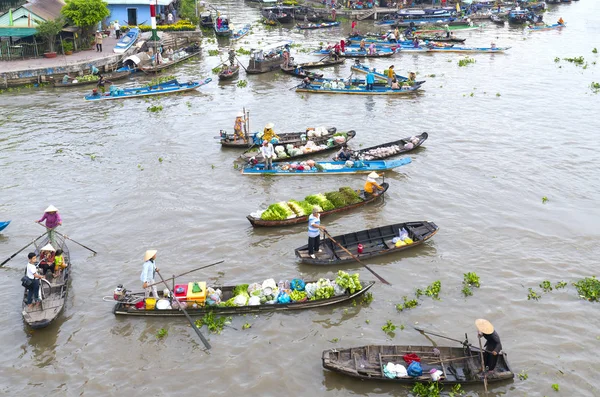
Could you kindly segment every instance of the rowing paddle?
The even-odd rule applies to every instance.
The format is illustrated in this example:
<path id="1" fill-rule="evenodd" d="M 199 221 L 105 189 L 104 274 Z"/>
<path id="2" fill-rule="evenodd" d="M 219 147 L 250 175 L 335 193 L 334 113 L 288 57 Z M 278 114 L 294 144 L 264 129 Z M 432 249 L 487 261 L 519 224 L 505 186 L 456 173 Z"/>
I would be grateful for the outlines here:
<path id="1" fill-rule="evenodd" d="M 443 338 L 460 343 L 461 344 L 466 346 L 470 346 L 470 344 L 466 341 L 462 341 L 452 338 L 442 335 L 430 332 L 418 327 L 414 326 L 413 327 L 413 328 L 423 334 L 427 334 L 440 337 Z"/>
<path id="2" fill-rule="evenodd" d="M 190 324 L 200 338 L 207 350 L 211 349 L 211 345 L 198 328 L 185 309 L 185 307 L 184 309 L 180 303 L 179 307 L 180 309 L 184 314 L 188 320 Z M 168 284 L 167 284 L 158 270 L 156 272 L 159 276 L 166 287 L 169 291 L 170 296 L 174 296 L 169 288 Z"/>
<path id="3" fill-rule="evenodd" d="M 41 235 L 16 252 L 11 256 L 7 259 L 1 263 L 0 262 L 0 267 L 2 267 L 4 265 L 18 254 L 24 250 L 36 241 L 38 240 L 47 234 L 50 231 L 47 231 Z"/>
<path id="4" fill-rule="evenodd" d="M 481 365 L 482 371 L 484 375 L 484 387 L 486 395 L 488 393 L 487 378 L 487 373 L 485 369 L 484 362 L 483 349 L 480 335 L 478 335 L 479 345 L 480 349 L 480 353 Z"/>
<path id="5" fill-rule="evenodd" d="M 238 62 L 239 67 L 240 65 L 247 73 L 247 70 L 243 65 L 239 59 L 238 59 L 236 55 L 235 58 Z"/>
<path id="6" fill-rule="evenodd" d="M 323 232 L 327 235 L 329 239 L 344 251 L 350 255 L 351 255 L 353 259 L 354 259 L 363 266 L 374 275 L 382 282 L 387 285 L 391 285 L 389 282 L 380 276 L 365 264 L 358 259 L 357 257 L 344 247 L 337 242 L 324 228 Z"/>
<path id="7" fill-rule="evenodd" d="M 57 231 L 54 232 L 66 239 L 68 239 L 79 245 L 84 248 L 87 249 L 95 254 L 97 254 L 97 252 L 86 246 L 80 243 L 61 233 Z M 39 223 L 37 223 L 43 227 L 47 227 Z M 54 229 L 49 229 L 48 232 L 52 230 Z"/>
<path id="8" fill-rule="evenodd" d="M 213 266 L 225 262 L 222 260 L 218 262 L 217 262 L 204 266 L 185 272 L 176 276 L 171 277 L 165 280 L 162 281 L 165 281 L 169 281 L 187 274 Z M 148 287 L 163 283 L 161 281 L 153 284 L 148 285 Z"/>

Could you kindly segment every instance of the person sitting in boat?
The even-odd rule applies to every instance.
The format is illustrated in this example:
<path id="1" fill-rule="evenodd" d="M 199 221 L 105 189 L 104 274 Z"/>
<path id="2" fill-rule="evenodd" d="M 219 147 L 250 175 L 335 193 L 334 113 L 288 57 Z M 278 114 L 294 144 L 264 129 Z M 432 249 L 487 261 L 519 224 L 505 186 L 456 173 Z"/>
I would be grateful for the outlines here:
<path id="1" fill-rule="evenodd" d="M 408 81 L 413 82 L 416 80 L 416 72 L 412 71 L 411 70 L 408 74 Z"/>
<path id="2" fill-rule="evenodd" d="M 55 254 L 54 261 L 54 272 L 53 277 L 56 278 L 60 276 L 62 270 L 67 267 L 67 265 L 64 260 L 63 254 L 63 250 L 59 249 L 58 249 Z"/>
<path id="3" fill-rule="evenodd" d="M 418 48 L 419 46 L 419 41 L 417 37 L 416 36 L 413 40 L 413 46 L 414 48 Z"/>
<path id="4" fill-rule="evenodd" d="M 366 44 L 364 39 L 361 39 L 359 49 L 361 51 L 366 51 Z"/>
<path id="5" fill-rule="evenodd" d="M 397 37 L 392 31 L 387 37 L 388 42 L 393 43 L 397 43 Z"/>
<path id="6" fill-rule="evenodd" d="M 54 262 L 55 250 L 51 244 L 48 244 L 40 249 L 40 260 L 39 267 L 43 276 L 50 270 L 53 274 L 55 271 L 55 264 Z"/>
<path id="7" fill-rule="evenodd" d="M 247 140 L 243 131 L 243 126 L 245 121 L 243 112 L 238 112 L 236 116 L 235 122 L 234 125 L 234 143 L 236 143 L 238 138 L 240 138 L 245 142 L 243 143 L 247 143 Z"/>
<path id="8" fill-rule="evenodd" d="M 165 54 L 168 59 L 168 60 L 172 61 L 174 56 L 174 52 L 172 48 L 169 46 L 165 52 Z"/>
<path id="9" fill-rule="evenodd" d="M 306 71 L 304 70 L 302 66 L 298 66 L 296 69 L 296 74 L 300 76 L 302 76 L 306 75 Z"/>
<path id="10" fill-rule="evenodd" d="M 498 334 L 494 329 L 493 325 L 488 320 L 482 319 L 477 319 L 475 322 L 478 332 L 478 338 L 484 337 L 486 341 L 484 348 L 484 366 L 490 373 L 493 372 L 497 364 L 499 354 L 501 354 L 502 346 L 500 338 Z"/>
<path id="11" fill-rule="evenodd" d="M 62 84 L 68 84 L 70 80 L 74 80 L 74 78 L 72 78 L 69 74 L 65 74 L 62 79 Z"/>
<path id="12" fill-rule="evenodd" d="M 340 149 L 336 155 L 334 160 L 337 161 L 346 161 L 351 159 L 352 157 L 353 152 L 348 148 L 346 144 L 344 144 L 341 149 Z"/>
<path id="13" fill-rule="evenodd" d="M 368 176 L 364 186 L 365 195 L 368 196 L 376 196 L 380 194 L 384 189 L 382 186 L 377 183 L 376 179 L 380 178 L 380 175 L 375 172 L 371 172 Z"/>
<path id="14" fill-rule="evenodd" d="M 311 81 L 309 77 L 305 77 L 302 82 L 300 86 L 302 88 L 310 88 L 311 85 Z"/>
<path id="15" fill-rule="evenodd" d="M 232 71 L 229 65 L 225 64 L 224 64 L 222 68 L 221 73 L 225 75 L 229 75 L 233 72 Z"/>
<path id="16" fill-rule="evenodd" d="M 263 135 L 262 137 L 263 141 L 272 142 L 274 141 L 272 140 L 276 140 L 276 142 L 275 143 L 279 141 L 279 137 L 275 134 L 273 130 L 274 124 L 272 123 L 267 123 L 264 129 Z"/>
<path id="17" fill-rule="evenodd" d="M 394 90 L 399 90 L 400 88 L 400 86 L 397 80 L 394 78 L 392 81 L 391 85 L 391 89 Z"/>
<path id="18" fill-rule="evenodd" d="M 565 23 L 562 17 L 561 16 L 557 22 L 559 25 L 564 25 Z"/>
<path id="19" fill-rule="evenodd" d="M 490 49 L 495 49 L 497 48 L 495 42 L 491 42 L 490 47 L 492 48 Z"/>

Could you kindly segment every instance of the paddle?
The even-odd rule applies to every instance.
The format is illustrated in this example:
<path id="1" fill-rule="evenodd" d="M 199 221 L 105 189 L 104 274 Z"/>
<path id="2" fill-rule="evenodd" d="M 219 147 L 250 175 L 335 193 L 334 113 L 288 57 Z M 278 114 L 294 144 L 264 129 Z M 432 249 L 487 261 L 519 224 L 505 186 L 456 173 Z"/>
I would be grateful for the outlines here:
<path id="1" fill-rule="evenodd" d="M 97 254 L 97 252 L 86 246 L 80 243 L 61 233 L 57 231 L 54 232 L 66 239 L 68 239 L 79 245 L 84 248 L 87 249 L 95 254 Z M 47 227 L 39 223 L 38 223 L 40 226 L 45 227 Z M 54 229 L 50 229 L 48 232 L 51 230 L 53 230 Z"/>
<path id="2" fill-rule="evenodd" d="M 211 346 L 204 336 L 200 331 L 185 309 L 184 309 L 181 304 L 179 307 L 182 311 L 188 320 L 190 324 L 200 338 L 207 350 L 211 349 Z M 168 290 L 170 295 L 173 296 L 173 295 L 168 285 L 163 278 L 161 274 L 160 274 L 157 269 L 156 273 L 157 273 Z"/>
<path id="3" fill-rule="evenodd" d="M 238 65 L 241 66 L 247 73 L 247 70 L 243 65 L 239 59 L 238 59 L 236 55 L 235 59 L 238 61 Z"/>
<path id="4" fill-rule="evenodd" d="M 365 264 L 358 259 L 357 257 L 344 247 L 337 242 L 324 228 L 323 230 L 324 234 L 328 236 L 329 239 L 344 251 L 350 255 L 351 255 L 353 259 L 354 259 L 363 266 L 374 275 L 382 282 L 387 285 L 391 285 L 389 282 L 380 276 Z"/>
<path id="5" fill-rule="evenodd" d="M 204 266 L 185 272 L 176 276 L 173 276 L 169 278 L 164 280 L 165 281 L 169 281 L 187 274 L 213 266 L 225 262 L 222 260 L 217 262 Z M 148 287 L 149 287 L 163 283 L 161 282 L 163 281 L 148 285 Z"/>
<path id="6" fill-rule="evenodd" d="M 1 267 L 13 258 L 18 254 L 24 250 L 36 241 L 46 235 L 49 231 L 49 230 L 47 231 L 38 237 L 16 252 L 11 256 L 7 259 L 1 263 L 0 262 L 0 267 Z"/>
<path id="7" fill-rule="evenodd" d="M 480 348 L 480 355 L 482 371 L 484 375 L 484 387 L 486 395 L 488 393 L 487 380 L 487 373 L 485 370 L 484 362 L 483 349 L 481 340 L 481 336 L 478 335 L 479 344 Z"/>
<path id="8" fill-rule="evenodd" d="M 463 341 L 462 341 L 452 338 L 442 335 L 427 331 L 422 328 L 415 326 L 413 326 L 413 328 L 423 334 L 427 334 L 436 336 L 450 340 L 454 341 L 466 346 L 470 346 L 470 345 L 467 340 Z"/>

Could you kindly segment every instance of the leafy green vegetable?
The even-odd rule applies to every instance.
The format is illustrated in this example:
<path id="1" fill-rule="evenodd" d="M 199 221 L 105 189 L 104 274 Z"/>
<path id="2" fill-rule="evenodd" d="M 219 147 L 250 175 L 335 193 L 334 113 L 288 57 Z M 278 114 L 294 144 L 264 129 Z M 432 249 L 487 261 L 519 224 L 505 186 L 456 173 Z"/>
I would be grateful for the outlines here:
<path id="1" fill-rule="evenodd" d="M 325 195 L 321 194 L 317 194 L 315 195 L 310 195 L 305 198 L 305 200 L 311 204 L 315 205 L 319 205 L 324 211 L 328 211 L 333 209 L 335 208 L 333 204 L 327 199 Z"/>
<path id="2" fill-rule="evenodd" d="M 329 193 L 325 193 L 325 197 L 333 204 L 335 208 L 338 208 L 343 207 L 347 205 L 345 198 L 340 192 L 327 192 Z"/>
<path id="3" fill-rule="evenodd" d="M 351 276 L 347 273 L 339 269 L 338 274 L 335 280 L 336 284 L 353 294 L 353 293 L 362 289 L 359 279 L 359 275 L 360 274 L 356 273 Z"/>
<path id="4" fill-rule="evenodd" d="M 356 192 L 352 188 L 348 187 L 340 187 L 339 192 L 343 195 L 347 205 L 355 204 L 363 201 Z"/>
<path id="5" fill-rule="evenodd" d="M 241 285 L 237 285 L 233 290 L 232 295 L 234 297 L 238 295 L 244 294 L 248 294 L 248 290 L 249 284 L 239 284 Z"/>

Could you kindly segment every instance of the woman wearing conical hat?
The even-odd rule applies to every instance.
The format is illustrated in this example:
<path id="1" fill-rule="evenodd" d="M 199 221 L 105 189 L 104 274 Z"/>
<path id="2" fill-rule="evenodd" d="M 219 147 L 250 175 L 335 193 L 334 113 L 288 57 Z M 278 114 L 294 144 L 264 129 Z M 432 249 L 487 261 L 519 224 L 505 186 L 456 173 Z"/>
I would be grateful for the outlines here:
<path id="1" fill-rule="evenodd" d="M 364 186 L 365 195 L 379 195 L 381 191 L 385 190 L 382 186 L 377 183 L 376 179 L 380 177 L 380 175 L 375 172 L 371 172 L 368 176 Z"/>
<path id="2" fill-rule="evenodd" d="M 245 142 L 243 143 L 248 143 L 244 133 L 243 128 L 245 122 L 244 113 L 242 112 L 238 112 L 236 116 L 235 122 L 234 125 L 234 143 L 237 142 L 237 139 L 240 138 Z"/>
<path id="3" fill-rule="evenodd" d="M 40 220 L 34 221 L 39 224 L 45 220 L 45 225 L 47 229 L 49 238 L 52 244 L 56 246 L 54 229 L 62 224 L 62 220 L 57 208 L 51 205 L 46 208 L 42 217 Z"/>
<path id="4" fill-rule="evenodd" d="M 484 337 L 486 340 L 484 347 L 484 364 L 488 371 L 493 372 L 496 366 L 498 360 L 498 356 L 501 352 L 502 346 L 499 335 L 494 329 L 493 325 L 488 320 L 482 319 L 476 319 L 475 324 L 478 330 L 478 338 Z"/>
<path id="5" fill-rule="evenodd" d="M 140 279 L 143 283 L 143 287 L 145 290 L 145 297 L 148 298 L 151 292 L 154 298 L 158 299 L 158 295 L 156 285 L 151 285 L 156 283 L 154 279 L 155 274 L 158 270 L 155 263 L 156 258 L 157 250 L 146 250 L 144 257 L 144 262 L 142 271 Z"/>

